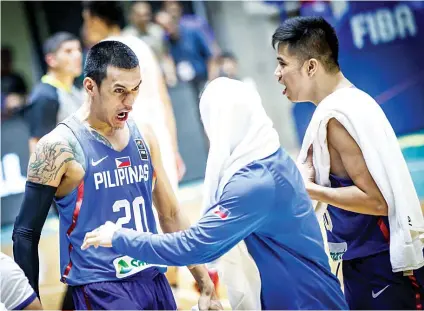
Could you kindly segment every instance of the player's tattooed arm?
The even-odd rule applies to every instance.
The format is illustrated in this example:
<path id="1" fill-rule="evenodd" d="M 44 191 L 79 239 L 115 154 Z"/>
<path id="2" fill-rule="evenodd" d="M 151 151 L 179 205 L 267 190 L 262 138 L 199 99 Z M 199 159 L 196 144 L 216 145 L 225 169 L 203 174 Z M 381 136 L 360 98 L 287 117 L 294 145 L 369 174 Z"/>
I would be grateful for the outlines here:
<path id="1" fill-rule="evenodd" d="M 84 166 L 84 158 L 81 147 L 75 138 L 70 137 L 64 137 L 53 132 L 42 138 L 37 144 L 35 152 L 31 156 L 28 167 L 28 171 L 27 175 L 28 181 L 58 187 L 63 176 L 66 172 L 68 163 L 74 161 L 79 163 Z"/>

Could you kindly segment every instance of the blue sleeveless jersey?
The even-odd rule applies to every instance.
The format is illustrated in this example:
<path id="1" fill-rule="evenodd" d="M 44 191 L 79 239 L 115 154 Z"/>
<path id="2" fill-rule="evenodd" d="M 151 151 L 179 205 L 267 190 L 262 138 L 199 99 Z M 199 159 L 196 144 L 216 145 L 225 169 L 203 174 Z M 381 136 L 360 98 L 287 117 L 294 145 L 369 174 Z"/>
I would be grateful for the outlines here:
<path id="1" fill-rule="evenodd" d="M 165 266 L 153 266 L 141 260 L 137 260 L 117 253 L 110 248 L 90 248 L 86 250 L 80 250 L 86 233 L 91 231 L 108 221 L 120 224 L 125 228 L 130 228 L 138 231 L 157 233 L 156 223 L 152 207 L 152 189 L 154 174 L 150 155 L 146 144 L 132 120 L 127 121 L 130 131 L 130 137 L 128 145 L 120 152 L 114 150 L 95 139 L 88 130 L 75 116 L 71 116 L 62 123 L 74 133 L 83 150 L 86 162 L 85 175 L 79 186 L 64 198 L 55 198 L 60 216 L 60 265 L 62 281 L 70 285 L 80 285 L 97 282 L 124 279 L 130 276 L 137 277 L 153 277 L 159 273 L 167 271 Z"/>
<path id="2" fill-rule="evenodd" d="M 328 244 L 331 258 L 334 260 L 349 260 L 357 258 L 361 258 L 389 250 L 389 244 L 387 238 L 389 231 L 388 217 L 383 217 L 370 215 L 366 215 L 348 211 L 329 205 L 324 216 L 324 222 L 327 233 Z M 354 183 L 349 179 L 344 179 L 330 174 L 331 187 L 334 188 L 351 186 Z"/>

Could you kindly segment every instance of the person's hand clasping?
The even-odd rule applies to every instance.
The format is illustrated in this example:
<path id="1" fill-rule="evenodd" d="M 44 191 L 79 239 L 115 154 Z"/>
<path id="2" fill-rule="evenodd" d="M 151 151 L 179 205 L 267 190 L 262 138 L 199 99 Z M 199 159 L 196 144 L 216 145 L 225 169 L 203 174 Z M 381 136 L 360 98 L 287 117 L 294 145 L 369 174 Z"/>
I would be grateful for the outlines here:
<path id="1" fill-rule="evenodd" d="M 302 176 L 305 185 L 309 183 L 315 183 L 315 169 L 313 165 L 313 149 L 311 145 L 308 150 L 307 157 L 304 163 L 297 163 L 297 166 Z"/>
<path id="2" fill-rule="evenodd" d="M 92 246 L 96 248 L 100 246 L 105 247 L 112 247 L 112 240 L 114 233 L 122 227 L 112 222 L 108 221 L 105 224 L 94 230 L 86 234 L 84 240 L 83 244 L 81 247 L 82 251 Z"/>

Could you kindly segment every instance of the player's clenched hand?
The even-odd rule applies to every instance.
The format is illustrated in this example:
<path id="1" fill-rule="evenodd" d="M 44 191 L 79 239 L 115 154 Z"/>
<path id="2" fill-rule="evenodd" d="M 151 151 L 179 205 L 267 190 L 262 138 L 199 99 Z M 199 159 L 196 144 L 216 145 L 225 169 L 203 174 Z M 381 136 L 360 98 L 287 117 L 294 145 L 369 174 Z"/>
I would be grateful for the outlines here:
<path id="1" fill-rule="evenodd" d="M 84 240 L 83 244 L 81 247 L 82 250 L 84 250 L 91 246 L 93 246 L 96 248 L 100 246 L 105 247 L 112 247 L 112 239 L 115 232 L 121 227 L 109 221 L 108 220 L 105 224 L 94 230 L 86 234 Z"/>
<path id="2" fill-rule="evenodd" d="M 297 163 L 297 166 L 302 176 L 305 183 L 306 184 L 311 183 L 315 183 L 315 169 L 313 165 L 313 152 L 312 145 L 308 150 L 306 161 L 303 163 Z"/>
<path id="3" fill-rule="evenodd" d="M 200 311 L 207 310 L 223 310 L 223 308 L 217 296 L 213 283 L 211 281 L 211 286 L 206 286 L 202 288 L 201 287 L 201 292 L 198 303 L 198 307 Z"/>

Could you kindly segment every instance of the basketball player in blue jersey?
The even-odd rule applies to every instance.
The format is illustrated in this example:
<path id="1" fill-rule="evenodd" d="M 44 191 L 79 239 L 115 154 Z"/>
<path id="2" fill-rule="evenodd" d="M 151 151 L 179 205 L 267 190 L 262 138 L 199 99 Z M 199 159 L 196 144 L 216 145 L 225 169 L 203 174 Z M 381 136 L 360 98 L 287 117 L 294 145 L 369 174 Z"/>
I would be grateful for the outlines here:
<path id="1" fill-rule="evenodd" d="M 15 258 L 19 258 L 23 269 L 38 293 L 38 255 L 37 246 L 43 224 L 53 199 L 57 204 L 60 215 L 60 265 L 62 281 L 72 287 L 75 309 L 176 310 L 176 304 L 170 287 L 164 275 L 166 266 L 153 264 L 140 257 L 135 259 L 110 249 L 82 251 L 81 247 L 85 234 L 107 221 L 112 221 L 124 227 L 143 232 L 158 233 L 152 208 L 153 200 L 157 209 L 161 227 L 164 232 L 173 232 L 187 228 L 190 224 L 179 208 L 174 194 L 163 169 L 156 139 L 148 128 L 137 125 L 128 117 L 142 81 L 138 59 L 130 48 L 118 41 L 104 41 L 92 47 L 88 53 L 84 71 L 84 87 L 88 98 L 81 108 L 39 141 L 35 152 L 31 156 L 28 168 L 28 179 L 22 207 L 16 221 L 13 237 Z M 214 286 L 205 267 L 196 266 L 189 269 L 201 288 L 200 309 L 221 308 L 220 303 L 215 298 Z"/>
<path id="2" fill-rule="evenodd" d="M 310 151 L 308 159 L 300 168 L 310 197 L 314 200 L 329 204 L 324 217 L 330 253 L 333 260 L 343 260 L 343 274 L 344 290 L 350 309 L 422 309 L 424 301 L 424 269 L 414 270 L 413 275 L 405 275 L 401 272 L 393 273 L 390 260 L 389 247 L 390 229 L 388 219 L 388 206 L 380 190 L 371 175 L 361 150 L 355 140 L 338 120 L 331 118 L 327 126 L 327 140 L 330 157 L 330 177 L 331 187 L 323 187 L 314 182 L 315 172 Z M 338 38 L 332 26 L 322 18 L 312 17 L 297 17 L 285 21 L 273 34 L 272 43 L 277 52 L 278 65 L 275 72 L 278 82 L 286 87 L 283 92 L 291 102 L 311 102 L 317 105 L 325 98 L 341 89 L 352 88 L 351 96 L 357 96 L 358 101 L 363 100 L 362 91 L 355 89 L 351 82 L 345 78 L 338 65 Z M 386 135 L 381 128 L 375 128 L 382 136 Z M 337 98 L 343 106 L 343 99 Z"/>
<path id="3" fill-rule="evenodd" d="M 186 230 L 170 234 L 159 234 L 146 233 L 124 228 L 110 222 L 87 234 L 83 248 L 90 252 L 96 252 L 90 245 L 110 247 L 117 252 L 158 264 L 167 264 L 179 266 L 212 262 L 223 255 L 223 280 L 228 289 L 229 299 L 233 309 L 243 310 L 260 309 L 282 310 L 305 309 L 325 310 L 348 309 L 337 278 L 331 273 L 319 225 L 299 172 L 295 164 L 284 150 L 280 147 L 278 135 L 262 106 L 259 94 L 245 83 L 227 78 L 219 78 L 209 83 L 202 96 L 200 106 L 201 116 L 210 144 L 205 180 L 206 190 L 205 213 L 197 224 Z"/>

